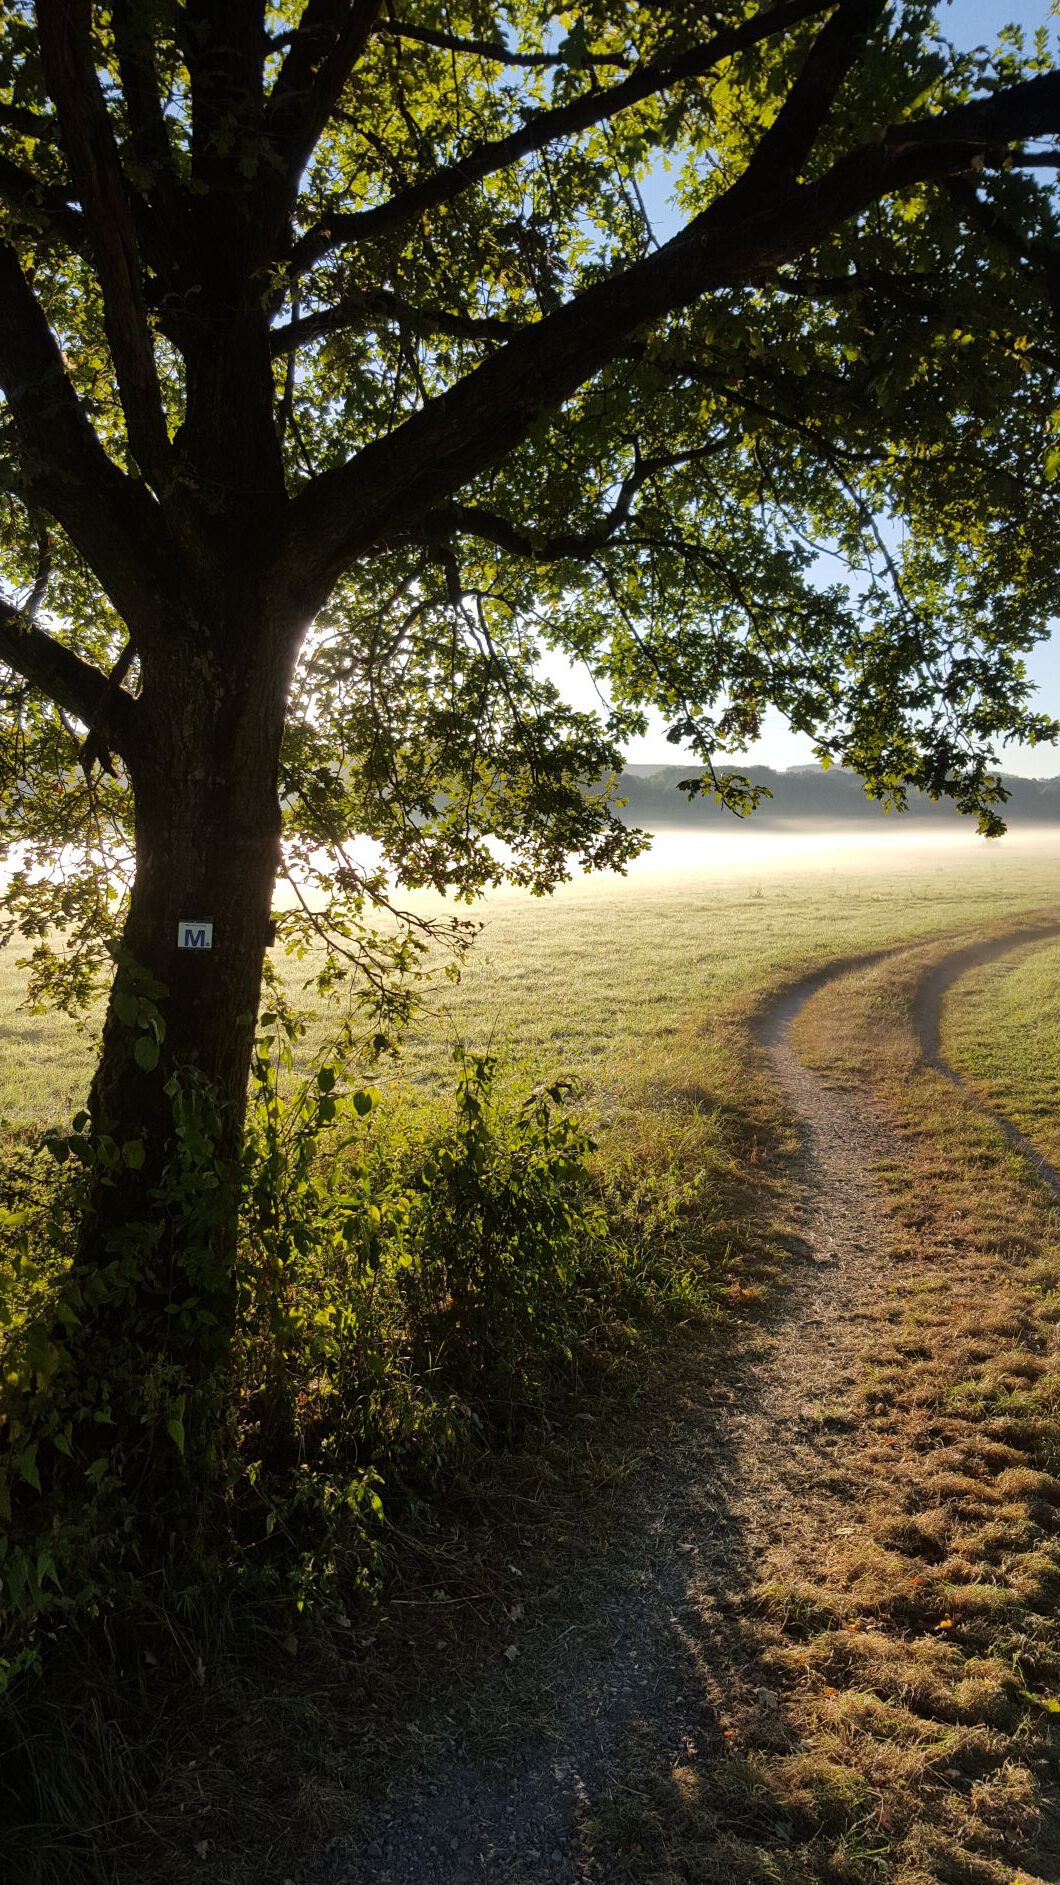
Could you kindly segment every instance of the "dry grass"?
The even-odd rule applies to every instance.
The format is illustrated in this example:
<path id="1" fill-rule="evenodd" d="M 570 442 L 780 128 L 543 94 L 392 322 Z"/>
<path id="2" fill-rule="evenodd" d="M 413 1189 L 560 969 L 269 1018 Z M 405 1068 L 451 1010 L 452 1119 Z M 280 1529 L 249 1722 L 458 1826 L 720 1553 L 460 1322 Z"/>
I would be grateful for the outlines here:
<path id="1" fill-rule="evenodd" d="M 775 1650 L 815 1757 L 842 1761 L 871 1783 L 870 1821 L 881 1833 L 890 1877 L 1011 1883 L 1017 1853 L 1041 1878 L 1055 1877 L 1060 1860 L 1055 1773 L 1060 1644 L 1054 1612 L 1060 1583 L 1060 1428 L 1057 1417 L 1060 1365 L 1055 1332 L 1059 1221 L 1055 1198 L 1041 1190 L 995 1129 L 945 1079 L 921 1066 L 910 1017 L 917 981 L 938 951 L 918 951 L 826 990 L 800 1018 L 802 1055 L 833 1078 L 848 1079 L 858 1066 L 883 1117 L 901 1134 L 901 1162 L 883 1174 L 895 1216 L 894 1279 L 887 1329 L 879 1330 L 856 1398 L 857 1428 L 852 1436 L 862 1474 L 856 1533 L 825 1544 L 810 1587 L 816 1627 L 805 1643 L 784 1613 L 791 1594 L 774 1589 L 761 1595 L 766 1616 L 781 1626 Z M 859 1876 L 845 1856 L 836 1876 Z M 793 1564 L 791 1593 L 799 1595 L 798 1566 Z"/>
<path id="2" fill-rule="evenodd" d="M 593 1850 L 640 1885 L 1043 1885 L 1060 1877 L 1060 1417 L 1060 1212 L 1004 1138 L 949 1081 L 922 1066 L 911 1017 L 918 982 L 944 948 L 917 948 L 824 989 L 796 1024 L 801 1055 L 833 1084 L 858 1090 L 897 1139 L 897 1151 L 880 1172 L 892 1214 L 894 1278 L 882 1317 L 868 1328 L 858 1378 L 835 1418 L 850 1433 L 841 1498 L 810 1550 L 797 1527 L 732 1623 L 755 1703 L 728 1712 L 724 1752 L 620 1792 L 594 1823 Z"/>

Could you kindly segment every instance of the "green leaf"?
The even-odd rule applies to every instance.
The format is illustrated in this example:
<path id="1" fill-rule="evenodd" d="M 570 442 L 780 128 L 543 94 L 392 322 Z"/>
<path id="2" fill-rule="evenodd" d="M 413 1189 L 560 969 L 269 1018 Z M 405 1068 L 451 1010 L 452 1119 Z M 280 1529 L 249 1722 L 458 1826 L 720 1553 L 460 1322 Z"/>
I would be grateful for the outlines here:
<path id="1" fill-rule="evenodd" d="M 158 1065 L 160 1054 L 158 1043 L 151 1035 L 143 1034 L 137 1040 L 133 1050 L 136 1063 L 140 1069 L 146 1073 L 153 1072 Z"/>
<path id="2" fill-rule="evenodd" d="M 38 1447 L 35 1441 L 13 1456 L 13 1464 L 20 1477 L 37 1492 L 41 1493 L 41 1484 L 36 1463 Z"/>
<path id="3" fill-rule="evenodd" d="M 122 1147 L 122 1160 L 126 1167 L 132 1170 L 142 1169 L 145 1163 L 146 1153 L 144 1142 L 138 1139 L 126 1142 Z"/>

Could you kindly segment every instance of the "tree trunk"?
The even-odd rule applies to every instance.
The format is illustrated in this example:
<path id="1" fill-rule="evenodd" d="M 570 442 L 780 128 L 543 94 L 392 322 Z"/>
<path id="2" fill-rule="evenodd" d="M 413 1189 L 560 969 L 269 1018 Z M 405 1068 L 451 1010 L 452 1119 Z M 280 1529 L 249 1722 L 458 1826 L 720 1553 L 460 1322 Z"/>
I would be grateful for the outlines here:
<path id="1" fill-rule="evenodd" d="M 88 1341 L 133 1345 L 142 1356 L 144 1377 L 154 1369 L 171 1403 L 186 1389 L 197 1403 L 196 1426 L 207 1445 L 211 1405 L 219 1412 L 234 1320 L 239 1156 L 280 838 L 277 774 L 291 659 L 279 634 L 261 637 L 253 655 L 250 635 L 214 636 L 210 656 L 191 646 L 144 661 L 140 705 L 147 734 L 133 768 L 136 826 L 135 880 L 89 1105 L 95 1166 L 80 1242 L 78 1272 L 99 1279 Z"/>

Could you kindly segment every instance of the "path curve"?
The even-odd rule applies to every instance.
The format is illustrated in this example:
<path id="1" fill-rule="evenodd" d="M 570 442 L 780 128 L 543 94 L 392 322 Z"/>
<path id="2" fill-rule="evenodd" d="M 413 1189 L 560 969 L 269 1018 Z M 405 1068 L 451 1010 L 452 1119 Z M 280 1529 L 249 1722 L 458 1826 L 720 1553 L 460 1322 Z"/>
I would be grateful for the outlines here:
<path id="1" fill-rule="evenodd" d="M 479 1655 L 481 1688 L 454 1692 L 444 1662 L 420 1669 L 420 1699 L 384 1776 L 367 1779 L 358 1820 L 298 1876 L 319 1885 L 616 1885 L 629 1876 L 622 1852 L 585 1838 L 601 1807 L 653 1774 L 663 1781 L 690 1749 L 709 1759 L 723 1746 L 724 1724 L 776 1706 L 733 1620 L 776 1556 L 813 1558 L 820 1541 L 848 1515 L 844 1421 L 837 1411 L 885 1320 L 893 1271 L 889 1253 L 892 1226 L 874 1169 L 897 1151 L 890 1135 L 856 1092 L 834 1090 L 794 1056 L 791 1026 L 807 1002 L 828 983 L 918 945 L 830 962 L 786 988 L 760 1012 L 752 1031 L 803 1134 L 796 1225 L 784 1278 L 767 1319 L 735 1333 L 727 1354 L 710 1356 L 710 1374 L 664 1434 L 646 1434 L 641 1466 L 628 1487 L 628 1522 L 621 1542 L 586 1539 L 579 1565 L 581 1608 L 575 1620 L 549 1611 L 547 1552 L 520 1593 L 518 1631 L 488 1626 Z M 916 1012 L 925 1061 L 963 1086 L 939 1055 L 937 1009 L 943 993 L 968 968 L 1060 934 L 1059 923 L 960 948 L 930 970 L 921 987 Z M 479 1719 L 501 1696 L 528 1725 L 512 1746 L 492 1757 L 482 1752 Z M 1007 1126 L 1008 1135 L 1043 1168 L 1033 1149 Z"/>
<path id="2" fill-rule="evenodd" d="M 941 1014 L 943 999 L 953 985 L 969 971 L 989 964 L 1016 950 L 1032 950 L 1060 936 L 1060 922 L 1051 922 L 1037 928 L 967 945 L 948 955 L 932 967 L 919 984 L 913 1010 L 915 1024 L 924 1065 L 935 1069 L 964 1093 L 975 1106 L 993 1122 L 1015 1149 L 1030 1163 L 1037 1176 L 1060 1198 L 1060 1168 L 1048 1160 L 1028 1137 L 987 1102 L 943 1055 L 941 1044 Z"/>

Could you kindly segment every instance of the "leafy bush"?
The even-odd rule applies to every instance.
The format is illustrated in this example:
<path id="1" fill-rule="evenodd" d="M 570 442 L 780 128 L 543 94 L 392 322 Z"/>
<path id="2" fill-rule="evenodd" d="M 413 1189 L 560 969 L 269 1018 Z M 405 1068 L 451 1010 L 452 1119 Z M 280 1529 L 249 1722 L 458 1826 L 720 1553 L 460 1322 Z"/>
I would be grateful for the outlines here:
<path id="1" fill-rule="evenodd" d="M 124 1677 L 102 1705 L 92 1684 L 108 1670 L 196 1669 L 229 1632 L 263 1628 L 294 1649 L 302 1616 L 339 1616 L 375 1582 L 383 1511 L 440 1486 L 477 1450 L 504 1439 L 616 1339 L 628 1340 L 633 1305 L 705 1299 L 681 1261 L 681 1227 L 696 1193 L 675 1171 L 658 1187 L 615 1164 L 603 1171 L 570 1081 L 534 1087 L 490 1056 L 461 1056 L 454 1105 L 427 1112 L 352 1083 L 340 1062 L 293 1078 L 293 1025 L 272 1015 L 256 1049 L 253 1104 L 240 1165 L 220 1159 L 209 1095 L 193 1077 L 170 1085 L 180 1152 L 155 1189 L 153 1219 L 91 1274 L 70 1257 L 81 1191 L 129 1156 L 78 1118 L 70 1134 L 0 1148 L 0 1340 L 4 1453 L 0 1469 L 0 1750 L 13 1824 L 0 1815 L 0 1853 L 45 1854 L 16 1873 L 27 1879 L 87 1877 L 81 1826 L 95 1785 L 113 1806 L 119 1770 L 129 1812 L 161 1752 L 144 1728 L 157 1712 L 145 1690 L 139 1720 Z M 231 1184 L 241 1188 L 237 1322 L 223 1360 L 208 1378 L 187 1368 L 210 1285 L 212 1202 Z M 148 1279 L 163 1313 L 166 1347 L 151 1353 L 127 1305 Z M 167 1268 L 166 1227 L 178 1227 L 181 1266 Z M 115 1745 L 141 1748 L 116 1764 Z"/>
<path id="2" fill-rule="evenodd" d="M 589 1166 L 595 1143 L 574 1110 L 578 1090 L 568 1081 L 522 1088 L 490 1055 L 462 1058 L 453 1112 L 411 1120 L 371 1088 L 349 1086 L 339 1065 L 319 1064 L 303 1082 L 293 1081 L 290 1025 L 272 1015 L 255 1053 L 254 1102 L 239 1171 L 218 1161 L 208 1096 L 194 1079 L 170 1083 L 181 1151 L 155 1191 L 156 1218 L 101 1273 L 64 1259 L 80 1182 L 126 1156 L 79 1117 L 70 1136 L 48 1136 L 60 1172 L 46 1181 L 39 1151 L 12 1146 L 1 1185 L 0 1239 L 8 1241 L 4 1400 L 5 1462 L 0 1474 L 0 1638 L 9 1675 L 26 1666 L 45 1632 L 63 1624 L 135 1631 L 163 1568 L 169 1600 L 191 1613 L 205 1585 L 227 1584 L 290 1623 L 309 1606 L 348 1599 L 371 1581 L 383 1490 L 436 1485 L 474 1445 L 513 1428 L 604 1330 L 636 1266 L 614 1232 Z M 230 1183 L 240 1185 L 239 1310 L 233 1345 L 210 1380 L 187 1375 L 183 1360 L 204 1312 L 197 1249 L 209 1263 L 211 1201 Z M 163 1301 L 166 1348 L 153 1354 L 126 1310 L 132 1278 L 142 1299 L 145 1277 Z M 182 1268 L 166 1268 L 164 1226 L 180 1222 Z M 166 1491 L 165 1511 L 144 1509 L 142 1486 Z"/>
<path id="3" fill-rule="evenodd" d="M 506 1107 L 497 1090 L 498 1063 L 488 1055 L 465 1060 L 458 1087 L 455 1126 L 425 1160 L 417 1176 L 408 1228 L 408 1260 L 401 1273 L 417 1374 L 448 1384 L 476 1409 L 507 1421 L 514 1409 L 536 1399 L 555 1364 L 572 1360 L 573 1346 L 585 1332 L 587 1313 L 612 1259 L 606 1217 L 593 1193 L 587 1160 L 596 1147 L 586 1128 L 569 1110 L 578 1090 L 569 1080 L 538 1087 Z"/>

